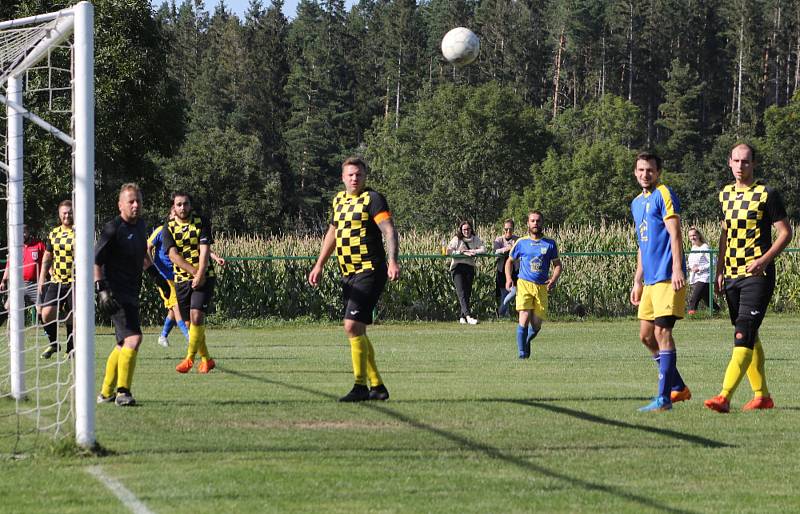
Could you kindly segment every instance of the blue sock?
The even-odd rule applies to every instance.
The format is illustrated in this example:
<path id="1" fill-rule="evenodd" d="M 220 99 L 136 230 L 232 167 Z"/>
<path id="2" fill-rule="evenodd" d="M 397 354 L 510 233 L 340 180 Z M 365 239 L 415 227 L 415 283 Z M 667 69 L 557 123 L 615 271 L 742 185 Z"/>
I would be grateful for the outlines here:
<path id="1" fill-rule="evenodd" d="M 525 351 L 528 334 L 528 326 L 527 324 L 524 326 L 517 326 L 517 341 L 519 356 L 524 357 L 529 355 L 529 349 L 527 353 Z"/>
<path id="2" fill-rule="evenodd" d="M 658 395 L 670 402 L 670 395 L 676 360 L 676 351 L 659 351 L 659 370 Z"/>
<path id="3" fill-rule="evenodd" d="M 161 335 L 164 337 L 167 337 L 172 329 L 175 325 L 175 320 L 169 317 L 166 317 L 165 321 L 163 326 Z"/>
<path id="4" fill-rule="evenodd" d="M 680 391 L 687 387 L 681 376 L 676 366 L 675 365 L 673 376 L 671 378 L 671 384 L 672 382 L 671 391 Z M 656 355 L 653 359 L 658 368 L 659 365 L 660 357 Z"/>
<path id="5" fill-rule="evenodd" d="M 180 320 L 176 322 L 179 329 L 180 329 L 184 336 L 188 341 L 189 337 L 189 330 L 184 320 Z"/>
<path id="6" fill-rule="evenodd" d="M 673 374 L 671 378 L 672 387 L 670 388 L 674 391 L 680 391 L 687 387 L 686 386 L 677 368 L 677 357 L 675 357 L 675 362 L 673 368 Z"/>

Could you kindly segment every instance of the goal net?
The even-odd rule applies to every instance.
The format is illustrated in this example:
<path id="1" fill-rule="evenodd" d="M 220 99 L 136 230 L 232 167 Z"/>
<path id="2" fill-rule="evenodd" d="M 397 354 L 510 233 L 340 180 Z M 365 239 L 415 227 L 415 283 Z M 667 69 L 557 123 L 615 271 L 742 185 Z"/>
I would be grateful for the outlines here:
<path id="1" fill-rule="evenodd" d="M 25 453 L 43 439 L 73 436 L 81 447 L 95 446 L 94 409 L 94 302 L 93 298 L 94 170 L 93 7 L 89 2 L 81 2 L 70 8 L 52 13 L 0 22 L 0 204 L 0 212 L 6 212 L 0 231 L 0 259 L 5 277 L 0 305 L 0 455 Z M 32 172 L 43 165 L 64 163 L 60 183 L 70 183 L 64 194 L 72 203 L 73 218 L 70 237 L 50 246 L 53 265 L 40 274 L 41 247 L 36 247 L 28 233 L 46 241 L 50 229 L 62 224 L 54 204 L 47 219 L 31 219 L 32 192 L 41 174 Z M 41 291 L 47 292 L 50 281 L 57 283 L 55 299 L 43 305 Z M 58 257 L 68 254 L 71 266 L 63 266 Z"/>

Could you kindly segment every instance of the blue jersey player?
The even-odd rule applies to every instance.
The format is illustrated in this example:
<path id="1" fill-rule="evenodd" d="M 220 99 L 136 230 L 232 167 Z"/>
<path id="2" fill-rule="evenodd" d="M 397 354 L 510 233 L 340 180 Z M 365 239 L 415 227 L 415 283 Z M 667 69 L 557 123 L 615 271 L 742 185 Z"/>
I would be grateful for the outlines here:
<path id="1" fill-rule="evenodd" d="M 168 336 L 174 326 L 178 326 L 186 339 L 188 340 L 189 330 L 177 307 L 177 297 L 174 280 L 174 272 L 173 265 L 166 250 L 163 245 L 163 226 L 158 226 L 152 233 L 148 239 L 147 249 L 157 270 L 167 280 L 170 289 L 168 298 L 164 293 L 160 291 L 164 306 L 167 310 L 167 315 L 165 319 L 161 334 L 158 339 L 158 343 L 163 347 L 169 347 Z M 174 215 L 170 212 L 169 220 L 173 219 Z"/>
<path id="2" fill-rule="evenodd" d="M 505 264 L 506 288 L 510 290 L 513 284 L 512 273 L 515 262 L 519 262 L 519 273 L 517 283 L 516 308 L 519 316 L 519 324 L 517 328 L 517 342 L 519 359 L 529 359 L 531 341 L 539 333 L 543 321 L 547 317 L 548 294 L 555 286 L 562 271 L 562 267 L 555 241 L 543 237 L 543 214 L 537 210 L 528 213 L 527 222 L 528 234 L 518 239 L 514 245 Z M 553 275 L 549 274 L 551 264 L 553 268 Z"/>
<path id="3" fill-rule="evenodd" d="M 637 157 L 634 172 L 642 191 L 632 202 L 631 209 L 634 220 L 638 245 L 637 266 L 630 297 L 631 304 L 638 306 L 638 317 L 640 321 L 640 339 L 650 351 L 659 368 L 658 394 L 651 403 L 641 408 L 640 411 L 662 411 L 671 409 L 673 402 L 691 399 L 691 394 L 678 372 L 675 342 L 672 333 L 676 320 L 683 318 L 686 299 L 685 266 L 683 259 L 679 201 L 671 189 L 659 183 L 661 160 L 657 155 L 650 153 L 640 153 Z"/>

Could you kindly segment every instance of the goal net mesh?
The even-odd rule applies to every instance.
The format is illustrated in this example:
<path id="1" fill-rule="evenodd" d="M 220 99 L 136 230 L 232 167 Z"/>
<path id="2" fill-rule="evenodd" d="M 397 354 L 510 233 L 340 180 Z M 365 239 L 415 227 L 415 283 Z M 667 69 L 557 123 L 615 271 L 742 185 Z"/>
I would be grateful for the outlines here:
<path id="1" fill-rule="evenodd" d="M 54 37 L 54 33 L 62 29 L 60 16 L 44 22 L 0 29 L 0 94 L 4 100 L 0 107 L 0 208 L 4 220 L 0 232 L 0 258 L 5 278 L 0 296 L 0 448 L 0 455 L 20 455 L 32 450 L 43 442 L 74 433 L 74 358 L 67 351 L 72 328 L 72 302 L 62 297 L 43 308 L 40 292 L 46 290 L 52 278 L 49 272 L 39 284 L 41 250 L 31 251 L 33 241 L 47 241 L 49 231 L 60 224 L 56 205 L 41 219 L 32 219 L 25 207 L 31 200 L 26 193 L 22 198 L 11 190 L 18 180 L 11 172 L 16 154 L 11 151 L 12 142 L 24 149 L 21 159 L 23 174 L 23 192 L 44 176 L 40 171 L 42 163 L 35 159 L 44 148 L 51 148 L 55 154 L 49 161 L 64 165 L 57 186 L 65 200 L 73 196 L 72 148 L 53 136 L 56 131 L 72 137 L 74 124 L 73 113 L 73 50 L 71 38 Z M 9 109 L 19 105 L 25 108 L 25 122 L 18 143 L 9 139 Z M 48 323 L 56 337 L 54 347 L 47 334 L 41 314 L 48 307 L 52 319 Z M 9 77 L 16 77 L 21 88 L 21 96 L 9 90 Z M 14 285 L 24 300 L 14 308 L 11 289 Z M 18 255 L 29 254 L 20 262 L 13 263 L 12 253 L 15 249 L 11 241 L 16 243 Z M 30 122 L 33 118 L 46 121 L 50 129 Z M 31 56 L 35 52 L 42 52 L 43 41 L 47 47 L 40 57 Z M 23 224 L 29 237 L 19 238 Z M 22 277 L 22 283 L 10 279 L 15 274 Z M 15 345 L 21 331 L 22 346 Z M 26 61 L 38 61 L 28 66 Z"/>

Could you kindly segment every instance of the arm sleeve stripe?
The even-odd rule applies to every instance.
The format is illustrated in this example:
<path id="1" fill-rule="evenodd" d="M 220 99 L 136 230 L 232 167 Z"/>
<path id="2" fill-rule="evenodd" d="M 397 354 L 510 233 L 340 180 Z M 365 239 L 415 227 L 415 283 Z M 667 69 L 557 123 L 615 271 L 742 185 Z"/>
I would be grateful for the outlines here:
<path id="1" fill-rule="evenodd" d="M 679 216 L 675 209 L 671 193 L 665 186 L 661 185 L 658 188 L 664 203 L 664 212 L 663 219 L 665 220 L 670 218 Z"/>
<path id="2" fill-rule="evenodd" d="M 391 218 L 391 213 L 388 211 L 382 211 L 377 214 L 373 218 L 376 224 L 379 224 Z"/>

